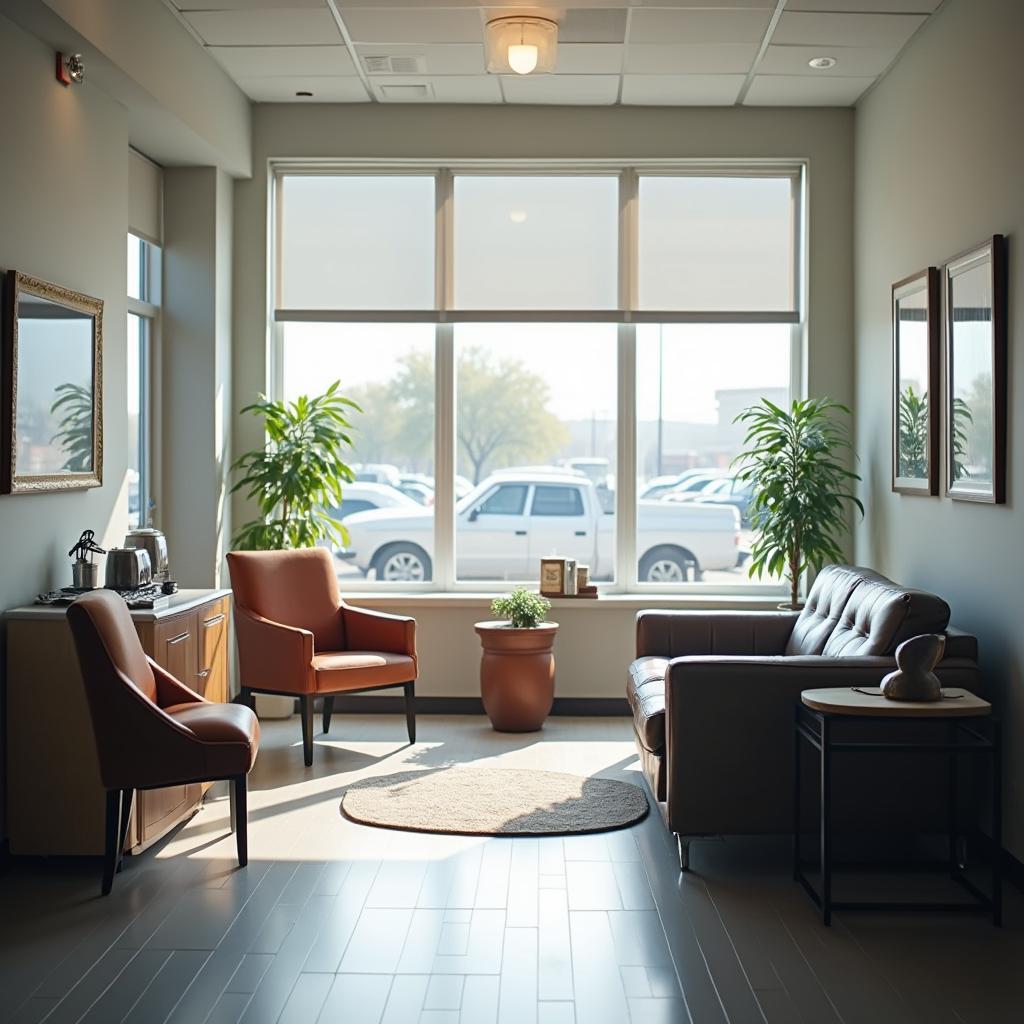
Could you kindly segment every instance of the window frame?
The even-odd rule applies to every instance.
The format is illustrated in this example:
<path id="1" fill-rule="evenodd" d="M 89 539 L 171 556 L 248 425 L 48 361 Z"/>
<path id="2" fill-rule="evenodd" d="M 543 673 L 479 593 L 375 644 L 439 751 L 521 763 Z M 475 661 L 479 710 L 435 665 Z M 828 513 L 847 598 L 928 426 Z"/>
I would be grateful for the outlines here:
<path id="1" fill-rule="evenodd" d="M 162 247 L 131 231 L 126 233 L 139 242 L 139 275 L 141 299 L 126 294 L 126 315 L 137 317 L 140 322 L 139 345 L 139 426 L 139 527 L 145 527 L 149 524 L 151 503 L 159 509 L 160 452 L 159 411 L 159 399 L 154 384 L 154 367 L 160 366 L 161 326 Z"/>
<path id="2" fill-rule="evenodd" d="M 435 478 L 433 579 L 429 582 L 400 584 L 359 580 L 360 591 L 387 593 L 490 593 L 510 585 L 504 581 L 458 581 L 455 574 L 456 366 L 453 325 L 459 323 L 613 323 L 617 325 L 617 450 L 614 582 L 598 584 L 600 593 L 609 595 L 720 596 L 768 597 L 787 592 L 783 585 L 749 580 L 735 584 L 686 583 L 669 586 L 638 581 L 636 439 L 636 323 L 788 324 L 790 336 L 790 395 L 795 398 L 806 394 L 808 239 L 808 160 L 797 158 L 756 160 L 539 161 L 377 161 L 273 160 L 268 163 L 268 366 L 270 394 L 281 398 L 283 375 L 283 325 L 288 322 L 423 323 L 435 325 Z M 460 309 L 453 307 L 454 177 L 461 174 L 504 176 L 616 176 L 619 183 L 618 305 L 613 309 L 582 310 Z M 787 311 L 641 310 L 637 275 L 639 177 L 650 175 L 677 176 L 788 177 L 793 185 L 793 308 Z M 293 309 L 275 305 L 283 283 L 279 244 L 283 223 L 283 179 L 289 175 L 364 176 L 433 175 L 435 182 L 435 302 L 431 309 Z"/>

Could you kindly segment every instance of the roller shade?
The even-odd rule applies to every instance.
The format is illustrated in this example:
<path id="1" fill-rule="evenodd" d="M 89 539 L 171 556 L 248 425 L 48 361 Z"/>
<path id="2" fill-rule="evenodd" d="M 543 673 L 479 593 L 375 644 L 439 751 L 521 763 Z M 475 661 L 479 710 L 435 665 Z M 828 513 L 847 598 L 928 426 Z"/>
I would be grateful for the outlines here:
<path id="1" fill-rule="evenodd" d="M 129 149 L 129 216 L 128 231 L 156 245 L 162 245 L 163 209 L 163 185 L 161 168 L 134 150 Z"/>

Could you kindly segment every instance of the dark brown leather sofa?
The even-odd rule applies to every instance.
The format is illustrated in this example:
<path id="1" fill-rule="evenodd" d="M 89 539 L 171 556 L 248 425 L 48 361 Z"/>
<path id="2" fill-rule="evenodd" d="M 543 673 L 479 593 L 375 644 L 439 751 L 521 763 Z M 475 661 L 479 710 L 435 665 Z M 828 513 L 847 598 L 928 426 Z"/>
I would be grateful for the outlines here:
<path id="1" fill-rule="evenodd" d="M 944 686 L 960 686 L 988 696 L 977 666 L 977 638 L 948 627 L 950 608 L 939 596 L 902 586 L 870 570 L 851 566 L 829 566 L 818 575 L 802 612 L 642 611 L 637 616 L 636 659 L 629 668 L 627 691 L 643 770 L 669 829 L 678 836 L 681 867 L 687 868 L 689 840 L 697 836 L 787 833 L 792 827 L 794 705 L 803 689 L 836 686 L 877 686 L 883 675 L 895 667 L 894 650 L 903 640 L 925 633 L 946 633 L 945 654 L 936 671 Z M 836 765 L 833 802 L 839 827 L 860 832 L 941 832 L 946 825 L 942 765 L 890 753 L 881 762 L 862 756 L 846 770 Z M 817 804 L 814 773 L 806 774 L 803 807 L 813 810 Z"/>

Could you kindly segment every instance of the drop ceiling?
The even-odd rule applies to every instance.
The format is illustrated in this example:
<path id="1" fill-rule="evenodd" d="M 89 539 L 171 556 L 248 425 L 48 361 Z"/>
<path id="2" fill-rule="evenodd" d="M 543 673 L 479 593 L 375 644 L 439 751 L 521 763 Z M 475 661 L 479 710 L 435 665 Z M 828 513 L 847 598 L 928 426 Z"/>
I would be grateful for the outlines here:
<path id="1" fill-rule="evenodd" d="M 499 0 L 174 0 L 166 0 L 197 39 L 254 102 L 331 102 L 717 106 L 850 106 L 882 75 L 943 0 L 562 0 L 555 6 L 522 6 Z M 484 27 L 488 19 L 516 13 L 543 14 L 560 22 L 556 73 L 534 76 L 490 75 L 485 72 Z M 822 55 L 835 58 L 834 68 L 814 71 L 807 62 Z"/>

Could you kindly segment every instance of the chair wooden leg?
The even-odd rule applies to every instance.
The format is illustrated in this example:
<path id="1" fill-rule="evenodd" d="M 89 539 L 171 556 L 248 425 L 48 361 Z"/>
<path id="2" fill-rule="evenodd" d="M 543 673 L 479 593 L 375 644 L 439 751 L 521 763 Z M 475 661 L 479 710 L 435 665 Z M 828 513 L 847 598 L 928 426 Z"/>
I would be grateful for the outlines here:
<path id="1" fill-rule="evenodd" d="M 410 682 L 403 685 L 404 693 L 405 705 L 409 742 L 412 744 L 416 742 L 416 727 L 414 683 Z"/>
<path id="2" fill-rule="evenodd" d="M 242 775 L 230 780 L 231 804 L 231 823 L 236 839 L 238 862 L 240 867 L 245 867 L 248 861 L 247 838 L 247 775 Z"/>
<path id="3" fill-rule="evenodd" d="M 311 767 L 313 759 L 313 712 L 314 708 L 312 695 L 301 695 L 300 700 L 300 711 L 302 723 L 302 731 L 304 762 L 306 767 Z"/>
<path id="4" fill-rule="evenodd" d="M 131 816 L 134 793 L 133 789 L 122 789 L 121 792 L 116 872 L 121 872 L 123 861 L 123 853 L 128 831 Z"/>
<path id="5" fill-rule="evenodd" d="M 105 842 L 104 869 L 100 895 L 107 896 L 111 891 L 118 858 L 118 838 L 120 834 L 120 822 L 122 795 L 121 790 L 115 789 L 106 791 Z"/>
<path id="6" fill-rule="evenodd" d="M 323 699 L 323 734 L 329 733 L 330 724 L 334 706 L 334 696 L 325 696 Z"/>

